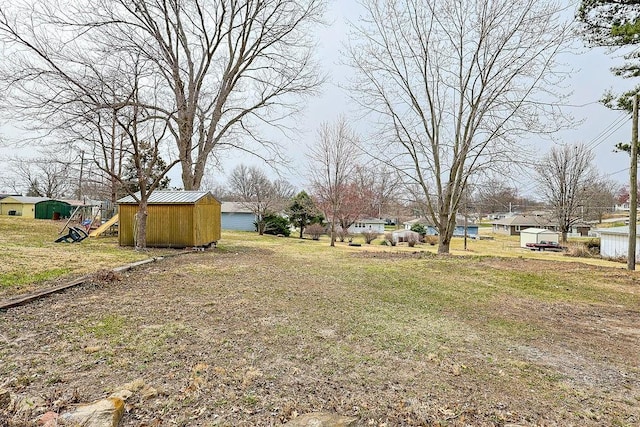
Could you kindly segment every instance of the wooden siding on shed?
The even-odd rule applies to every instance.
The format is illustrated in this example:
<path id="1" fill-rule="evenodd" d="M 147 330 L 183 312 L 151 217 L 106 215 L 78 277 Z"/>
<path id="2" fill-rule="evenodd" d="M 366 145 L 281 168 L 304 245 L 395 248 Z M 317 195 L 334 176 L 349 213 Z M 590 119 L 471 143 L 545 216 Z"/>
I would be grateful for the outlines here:
<path id="1" fill-rule="evenodd" d="M 147 247 L 174 247 L 178 248 L 187 247 L 204 246 L 220 240 L 221 233 L 220 220 L 220 204 L 214 197 L 204 197 L 195 204 L 149 204 L 147 208 L 148 213 L 147 220 Z M 134 204 L 120 204 L 119 211 L 119 245 L 124 246 L 134 246 L 134 231 L 135 215 L 138 210 L 138 206 Z"/>

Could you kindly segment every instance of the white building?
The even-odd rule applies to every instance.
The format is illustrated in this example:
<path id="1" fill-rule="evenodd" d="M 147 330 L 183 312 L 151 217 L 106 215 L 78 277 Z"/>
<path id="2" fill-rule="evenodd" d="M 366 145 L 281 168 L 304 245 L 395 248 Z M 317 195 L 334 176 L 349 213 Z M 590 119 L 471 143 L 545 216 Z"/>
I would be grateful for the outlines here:
<path id="1" fill-rule="evenodd" d="M 628 253 L 629 233 L 629 226 L 619 226 L 621 227 L 603 228 L 597 230 L 600 235 L 600 253 L 603 258 L 626 258 Z M 640 259 L 640 235 L 637 234 L 636 241 L 636 260 Z"/>
<path id="2" fill-rule="evenodd" d="M 522 248 L 526 248 L 527 243 L 541 243 L 542 241 L 558 243 L 559 241 L 559 233 L 551 230 L 538 228 L 528 228 L 520 231 L 520 245 Z"/>
<path id="3" fill-rule="evenodd" d="M 365 218 L 357 221 L 348 228 L 348 231 L 353 234 L 365 232 L 370 232 L 385 233 L 385 220 L 374 218 Z"/>

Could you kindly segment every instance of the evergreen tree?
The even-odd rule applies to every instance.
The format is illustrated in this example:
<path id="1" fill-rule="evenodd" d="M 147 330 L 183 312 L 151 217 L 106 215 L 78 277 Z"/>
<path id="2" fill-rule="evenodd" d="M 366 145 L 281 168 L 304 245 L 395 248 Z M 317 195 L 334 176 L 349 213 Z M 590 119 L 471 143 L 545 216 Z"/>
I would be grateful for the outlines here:
<path id="1" fill-rule="evenodd" d="M 141 168 L 137 168 L 135 162 L 135 157 L 129 158 L 124 168 L 122 180 L 123 184 L 123 190 L 124 194 L 133 193 L 140 191 L 140 181 L 137 175 L 139 170 L 145 174 L 143 181 L 147 181 L 147 188 L 163 173 L 167 167 L 166 163 L 159 155 L 149 143 L 141 143 L 139 158 Z M 165 175 L 161 180 L 157 188 L 159 190 L 163 190 L 169 188 L 170 178 Z"/>
<path id="2" fill-rule="evenodd" d="M 302 240 L 304 230 L 306 226 L 315 223 L 321 223 L 324 219 L 312 198 L 303 190 L 292 199 L 287 211 L 291 223 L 301 231 L 299 236 Z"/>

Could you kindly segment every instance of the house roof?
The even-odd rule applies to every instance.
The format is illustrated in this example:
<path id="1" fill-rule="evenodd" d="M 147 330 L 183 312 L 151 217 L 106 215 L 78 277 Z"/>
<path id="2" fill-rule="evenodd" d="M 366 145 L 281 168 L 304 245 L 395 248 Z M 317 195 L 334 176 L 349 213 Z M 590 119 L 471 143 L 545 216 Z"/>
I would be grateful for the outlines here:
<path id="1" fill-rule="evenodd" d="M 11 201 L 12 200 L 19 203 L 26 204 L 34 204 L 45 201 L 52 200 L 51 198 L 43 197 L 16 196 L 9 196 L 1 200 L 4 202 L 10 203 Z"/>
<path id="2" fill-rule="evenodd" d="M 537 226 L 552 225 L 551 221 L 544 217 L 533 215 L 514 215 L 516 216 L 508 217 L 492 221 L 493 225 L 521 226 L 529 226 L 533 227 Z"/>
<path id="3" fill-rule="evenodd" d="M 149 197 L 148 204 L 188 204 L 196 202 L 207 195 L 211 195 L 213 197 L 209 191 L 191 191 L 169 190 L 155 190 Z M 118 200 L 117 203 L 122 204 L 137 204 L 137 201 L 131 196 L 127 196 Z M 139 192 L 135 194 L 139 196 Z"/>
<path id="4" fill-rule="evenodd" d="M 433 226 L 433 222 L 430 220 L 426 218 L 422 217 L 404 222 L 403 225 L 412 225 L 417 224 Z"/>
<path id="5" fill-rule="evenodd" d="M 87 199 L 83 200 L 71 199 L 61 199 L 59 200 L 67 203 L 72 206 L 76 207 L 81 206 L 79 207 L 92 206 L 100 206 L 100 201 L 93 200 Z"/>
<path id="6" fill-rule="evenodd" d="M 359 223 L 374 224 L 386 224 L 386 221 L 381 219 L 375 218 L 365 218 L 355 221 Z"/>
<path id="7" fill-rule="evenodd" d="M 221 207 L 221 213 L 243 213 L 252 214 L 254 213 L 241 202 L 222 202 Z"/>
<path id="8" fill-rule="evenodd" d="M 431 220 L 423 217 L 404 222 L 403 225 L 407 225 L 422 224 L 420 225 L 435 227 Z M 465 221 L 464 216 L 456 216 L 456 226 L 465 227 Z M 477 227 L 477 225 L 472 221 L 468 219 L 466 222 L 467 227 Z"/>

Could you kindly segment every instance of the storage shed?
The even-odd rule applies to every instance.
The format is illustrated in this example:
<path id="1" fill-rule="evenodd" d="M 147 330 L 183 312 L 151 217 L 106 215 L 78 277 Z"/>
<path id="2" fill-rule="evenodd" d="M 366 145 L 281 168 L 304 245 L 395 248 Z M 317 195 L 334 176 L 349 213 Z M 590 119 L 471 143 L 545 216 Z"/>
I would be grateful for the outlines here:
<path id="1" fill-rule="evenodd" d="M 202 191 L 164 191 L 156 190 L 151 195 L 148 202 L 147 233 L 147 246 L 152 247 L 176 247 L 175 248 L 208 246 L 217 242 L 221 236 L 221 204 L 210 192 Z M 119 210 L 119 245 L 124 246 L 134 246 L 134 232 L 135 216 L 138 210 L 138 204 L 131 195 L 118 200 Z"/>
<path id="2" fill-rule="evenodd" d="M 559 233 L 547 229 L 535 228 L 528 228 L 520 231 L 520 247 L 525 248 L 527 243 L 533 243 L 550 242 L 559 243 Z"/>
<path id="3" fill-rule="evenodd" d="M 72 206 L 68 202 L 57 200 L 45 200 L 35 204 L 35 219 L 53 219 L 57 220 L 63 218 L 70 218 L 72 210 Z"/>
<path id="4" fill-rule="evenodd" d="M 596 230 L 600 236 L 600 255 L 604 258 L 616 258 L 627 257 L 629 245 L 629 226 L 622 226 L 620 227 L 604 228 Z M 640 259 L 640 236 L 637 232 L 636 243 L 636 260 Z"/>
<path id="5" fill-rule="evenodd" d="M 17 216 L 22 216 L 26 218 L 35 218 L 35 212 L 36 210 L 35 205 L 40 202 L 51 200 L 51 199 L 43 197 L 12 196 L 11 196 L 0 199 L 0 215 Z"/>

